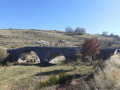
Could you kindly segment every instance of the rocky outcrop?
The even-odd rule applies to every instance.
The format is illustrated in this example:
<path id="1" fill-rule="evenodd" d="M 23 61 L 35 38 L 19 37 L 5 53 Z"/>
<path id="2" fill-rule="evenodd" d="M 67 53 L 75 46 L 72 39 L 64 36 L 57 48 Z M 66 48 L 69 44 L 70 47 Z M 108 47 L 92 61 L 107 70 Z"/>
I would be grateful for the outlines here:
<path id="1" fill-rule="evenodd" d="M 35 44 L 38 44 L 40 46 L 51 46 L 50 43 L 50 42 L 43 40 L 39 40 L 41 41 L 36 41 Z"/>
<path id="2" fill-rule="evenodd" d="M 60 43 L 63 43 L 67 46 L 72 47 L 72 44 L 69 42 L 65 40 L 59 40 Z"/>

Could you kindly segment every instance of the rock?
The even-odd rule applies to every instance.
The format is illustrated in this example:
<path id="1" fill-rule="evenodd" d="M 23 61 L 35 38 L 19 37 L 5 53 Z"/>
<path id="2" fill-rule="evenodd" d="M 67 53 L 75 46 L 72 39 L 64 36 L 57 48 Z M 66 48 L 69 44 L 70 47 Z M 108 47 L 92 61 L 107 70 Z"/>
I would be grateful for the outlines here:
<path id="1" fill-rule="evenodd" d="M 65 40 L 59 40 L 60 43 L 64 43 L 66 45 L 71 47 L 73 45 L 71 43 Z"/>
<path id="2" fill-rule="evenodd" d="M 27 62 L 27 60 L 18 59 L 19 64 L 20 63 L 25 62 Z"/>
<path id="3" fill-rule="evenodd" d="M 35 44 L 39 44 L 41 46 L 51 46 L 49 42 L 44 40 L 39 40 L 41 41 L 36 41 Z"/>

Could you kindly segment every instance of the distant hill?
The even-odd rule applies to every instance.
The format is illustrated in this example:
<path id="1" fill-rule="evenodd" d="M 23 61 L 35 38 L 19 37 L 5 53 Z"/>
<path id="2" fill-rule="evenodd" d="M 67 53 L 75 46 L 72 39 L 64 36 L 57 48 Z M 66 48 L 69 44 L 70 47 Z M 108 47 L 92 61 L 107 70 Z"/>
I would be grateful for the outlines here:
<path id="1" fill-rule="evenodd" d="M 90 38 L 94 38 L 98 40 L 102 46 L 103 47 L 111 47 L 120 46 L 119 41 L 119 39 L 117 42 L 117 39 L 113 37 L 109 37 L 98 35 L 93 35 L 89 34 L 83 35 L 69 35 L 68 33 L 60 31 L 54 30 L 43 30 L 27 29 L 0 29 L 0 45 L 1 47 L 10 48 L 16 48 L 26 46 L 34 46 L 39 45 L 34 42 L 38 41 L 43 40 L 47 41 L 51 43 L 51 46 L 56 46 L 56 44 L 59 44 L 59 46 L 65 46 L 63 47 L 68 46 L 63 43 L 59 42 L 59 40 L 64 40 L 70 43 L 74 46 L 78 46 L 82 47 L 81 46 L 84 42 L 86 39 Z"/>

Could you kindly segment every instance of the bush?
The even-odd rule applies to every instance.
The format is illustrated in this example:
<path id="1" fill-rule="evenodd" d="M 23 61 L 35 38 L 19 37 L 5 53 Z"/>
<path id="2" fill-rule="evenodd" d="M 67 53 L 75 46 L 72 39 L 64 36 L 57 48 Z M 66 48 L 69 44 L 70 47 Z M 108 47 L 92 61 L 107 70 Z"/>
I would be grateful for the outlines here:
<path id="1" fill-rule="evenodd" d="M 48 82 L 50 86 L 53 85 L 58 84 L 58 80 L 54 74 L 53 77 L 52 75 L 49 79 L 49 82 Z"/>
<path id="2" fill-rule="evenodd" d="M 36 88 L 37 88 L 37 90 L 39 90 L 41 88 L 49 86 L 55 85 L 59 83 L 59 79 L 55 77 L 57 76 L 53 75 L 48 79 L 50 80 L 43 82 L 38 82 L 38 84 Z"/>
<path id="3" fill-rule="evenodd" d="M 99 54 L 99 52 L 101 47 L 98 41 L 94 39 L 87 39 L 83 45 L 82 44 L 84 54 L 88 55 L 92 55 L 90 56 L 94 55 Z"/>
<path id="4" fill-rule="evenodd" d="M 59 77 L 57 79 L 55 75 L 52 75 L 49 79 L 48 81 L 44 82 L 38 82 L 38 84 L 36 88 L 38 90 L 41 88 L 54 85 L 58 84 L 63 85 L 70 82 L 72 80 L 72 76 L 68 75 L 70 74 L 63 73 L 59 73 Z"/>
<path id="5" fill-rule="evenodd" d="M 3 48 L 0 48 L 0 62 L 2 65 L 2 66 L 6 64 L 7 63 L 8 55 L 7 51 Z"/>
<path id="6" fill-rule="evenodd" d="M 72 78 L 69 74 L 65 73 L 60 73 L 59 76 L 59 84 L 62 85 L 63 85 L 70 82 L 72 79 Z"/>
<path id="7" fill-rule="evenodd" d="M 82 44 L 83 52 L 84 56 L 83 54 L 84 58 L 85 56 L 84 55 L 86 55 L 91 57 L 92 56 L 91 60 L 90 58 L 91 63 L 94 59 L 94 57 L 95 55 L 100 53 L 100 49 L 101 47 L 98 41 L 94 39 L 87 39 L 83 45 Z"/>

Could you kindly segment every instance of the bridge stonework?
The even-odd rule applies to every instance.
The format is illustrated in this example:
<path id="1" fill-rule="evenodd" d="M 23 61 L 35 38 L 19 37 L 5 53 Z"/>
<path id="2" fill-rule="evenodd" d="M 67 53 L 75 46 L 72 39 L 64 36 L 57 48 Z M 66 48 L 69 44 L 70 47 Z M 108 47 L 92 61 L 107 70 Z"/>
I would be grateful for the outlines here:
<path id="1" fill-rule="evenodd" d="M 77 51 L 80 51 L 81 53 L 82 49 L 83 48 L 77 47 L 32 47 L 28 46 L 30 47 L 24 47 L 20 48 L 12 49 L 7 50 L 10 55 L 10 60 L 11 62 L 18 61 L 19 58 L 23 52 L 28 51 L 33 51 L 37 54 L 40 59 L 40 62 L 43 63 L 47 60 L 49 63 L 51 59 L 52 58 L 58 54 L 60 55 L 61 54 L 67 59 L 69 59 L 76 54 Z M 117 48 L 103 48 L 100 50 L 100 54 L 97 55 L 97 57 L 102 59 L 105 60 L 107 59 L 116 52 L 116 50 L 120 49 L 120 47 L 115 47 Z"/>
<path id="2" fill-rule="evenodd" d="M 113 55 L 119 53 L 120 51 L 119 52 L 120 47 L 116 47 L 112 48 L 103 48 L 100 50 L 100 54 L 97 55 L 98 58 L 103 60 L 107 60 L 108 59 Z M 116 51 L 117 49 L 117 53 Z"/>
<path id="3" fill-rule="evenodd" d="M 10 55 L 10 60 L 11 62 L 18 61 L 19 58 L 23 52 L 28 51 L 33 51 L 37 54 L 40 59 L 40 62 L 44 63 L 47 59 L 48 63 L 51 59 L 51 56 L 52 58 L 55 54 L 59 54 L 60 55 L 61 54 L 67 59 L 71 58 L 72 55 L 73 57 L 76 53 L 76 51 L 81 51 L 81 48 L 75 47 L 21 47 L 23 48 L 11 49 L 7 50 Z"/>

